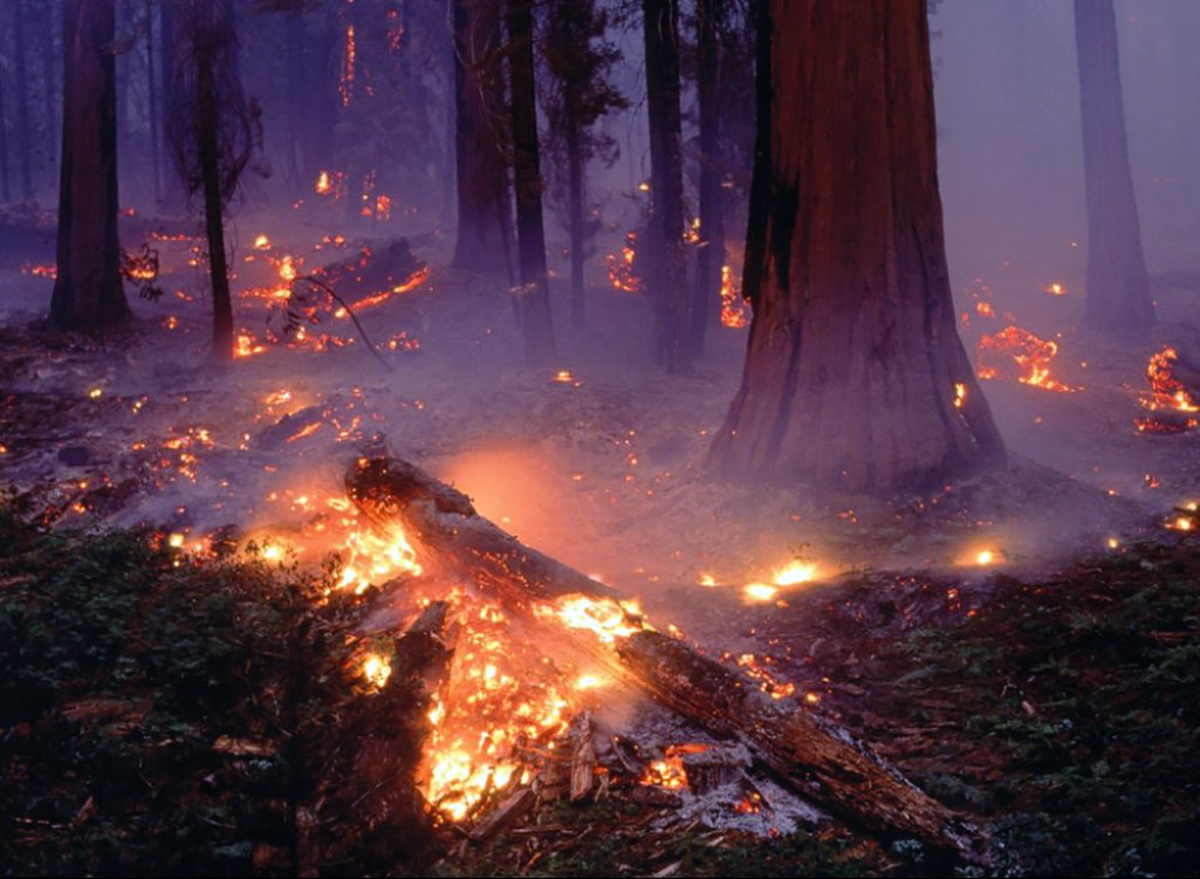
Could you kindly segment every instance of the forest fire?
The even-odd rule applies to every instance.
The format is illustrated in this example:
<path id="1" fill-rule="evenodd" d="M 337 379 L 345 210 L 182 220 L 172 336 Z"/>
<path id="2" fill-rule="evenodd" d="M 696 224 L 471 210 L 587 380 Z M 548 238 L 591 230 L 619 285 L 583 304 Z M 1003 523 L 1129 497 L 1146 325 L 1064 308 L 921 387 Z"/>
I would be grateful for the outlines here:
<path id="1" fill-rule="evenodd" d="M 625 242 L 618 253 L 611 253 L 606 255 L 605 260 L 609 282 L 615 290 L 628 293 L 635 293 L 640 291 L 642 287 L 642 281 L 636 273 L 634 268 L 637 255 L 637 231 L 628 231 L 625 237 Z"/>
<path id="2" fill-rule="evenodd" d="M 748 302 L 741 296 L 740 280 L 736 278 L 730 265 L 722 265 L 720 294 L 721 304 L 721 322 L 725 327 L 737 329 L 747 325 L 749 319 L 748 315 L 749 307 Z"/>
<path id="3" fill-rule="evenodd" d="M 1060 381 L 1050 376 L 1051 366 L 1058 352 L 1058 345 L 1055 341 L 1041 339 L 1029 331 L 1015 325 L 1011 325 L 996 334 L 981 336 L 977 348 L 977 377 L 987 380 L 1005 377 L 1015 378 L 1018 382 L 1045 390 L 1061 393 L 1075 393 L 1083 389 Z"/>
<path id="4" fill-rule="evenodd" d="M 1138 431 L 1144 433 L 1177 433 L 1193 429 L 1200 423 L 1200 406 L 1191 391 L 1173 375 L 1173 365 L 1180 357 L 1175 349 L 1169 346 L 1152 355 L 1147 366 L 1146 375 L 1150 385 L 1150 393 L 1139 396 L 1139 404 L 1152 414 L 1136 418 L 1134 422 Z"/>

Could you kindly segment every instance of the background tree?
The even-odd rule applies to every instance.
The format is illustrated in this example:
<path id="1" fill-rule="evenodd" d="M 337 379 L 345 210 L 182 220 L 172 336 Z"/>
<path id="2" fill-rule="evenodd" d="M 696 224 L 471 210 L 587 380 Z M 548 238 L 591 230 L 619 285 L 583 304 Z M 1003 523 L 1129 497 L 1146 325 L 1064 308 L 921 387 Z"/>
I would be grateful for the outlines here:
<path id="1" fill-rule="evenodd" d="M 643 0 L 646 83 L 651 165 L 651 213 L 648 240 L 650 262 L 648 280 L 654 299 L 656 348 L 659 361 L 671 373 L 685 373 L 691 370 L 689 299 L 685 284 L 686 264 L 683 249 L 684 232 L 680 92 L 679 15 L 678 0 Z"/>
<path id="2" fill-rule="evenodd" d="M 504 113 L 504 90 L 501 66 L 500 0 L 453 0 L 456 79 L 457 238 L 453 263 L 455 267 L 485 271 L 506 271 L 511 279 L 512 227 Z"/>
<path id="3" fill-rule="evenodd" d="M 7 123 L 7 114 L 4 96 L 4 87 L 3 76 L 0 74 L 0 197 L 3 201 L 7 202 L 11 200 L 11 187 L 9 171 L 9 157 Z M 0 73 L 4 73 L 1 65 L 0 67 Z"/>
<path id="4" fill-rule="evenodd" d="M 26 52 L 27 36 L 25 0 L 14 0 L 12 7 L 14 18 L 14 65 L 17 112 L 17 146 L 21 179 L 22 198 L 33 199 L 35 194 L 32 175 L 32 140 L 33 134 L 30 116 L 30 100 Z"/>
<path id="5" fill-rule="evenodd" d="M 57 250 L 57 275 L 52 293 L 50 321 L 63 329 L 101 329 L 122 323 L 130 316 L 120 274 L 120 249 L 117 224 L 118 202 L 114 37 L 114 0 L 67 0 L 64 10 L 63 138 L 61 156 Z"/>
<path id="6" fill-rule="evenodd" d="M 177 10 L 179 29 L 174 38 L 175 65 L 172 76 L 173 95 L 170 135 L 179 173 L 189 194 L 202 193 L 213 299 L 213 355 L 221 360 L 233 357 L 233 320 L 223 222 L 226 209 L 237 192 L 241 176 L 262 139 L 257 106 L 247 101 L 243 93 L 237 62 L 233 0 L 186 0 Z"/>
<path id="7" fill-rule="evenodd" d="M 697 0 L 696 12 L 697 34 L 697 87 L 699 118 L 699 239 L 691 311 L 691 344 L 696 354 L 703 352 L 707 327 L 719 317 L 722 267 L 725 263 L 725 210 L 722 186 L 725 174 L 721 136 L 721 116 L 720 95 L 722 60 L 720 36 L 724 24 L 726 4 L 721 0 Z"/>
<path id="8" fill-rule="evenodd" d="M 533 36 L 532 0 L 507 0 L 506 20 L 508 31 L 514 178 L 518 239 L 520 288 L 517 300 L 528 363 L 536 365 L 548 364 L 556 354 L 548 284 L 538 133 Z"/>
<path id="9" fill-rule="evenodd" d="M 928 485 L 1003 461 L 1005 450 L 957 333 L 946 263 L 936 165 L 936 143 L 926 0 L 871 0 L 834 4 L 816 0 L 771 0 L 759 53 L 760 133 L 747 244 L 745 284 L 754 312 L 742 384 L 710 453 L 710 465 L 727 475 L 749 478 L 829 483 L 855 490 L 888 491 Z"/>
<path id="10" fill-rule="evenodd" d="M 1085 320 L 1096 329 L 1116 333 L 1143 328 L 1154 322 L 1154 310 L 1143 251 L 1128 152 L 1115 17 L 1112 0 L 1075 0 L 1075 22 L 1081 101 L 1088 228 Z"/>
<path id="11" fill-rule="evenodd" d="M 597 9 L 594 0 L 548 0 L 540 48 L 545 75 L 539 87 L 547 122 L 546 151 L 551 159 L 549 166 L 552 196 L 565 208 L 571 263 L 571 313 L 573 326 L 583 326 L 586 319 L 584 268 L 593 236 L 599 231 L 600 223 L 589 221 L 586 188 L 587 164 L 598 157 L 610 167 L 617 157 L 616 141 L 597 130 L 597 123 L 610 112 L 627 108 L 629 103 L 610 81 L 611 70 L 622 58 L 619 48 L 604 39 L 608 25 L 607 12 Z"/>

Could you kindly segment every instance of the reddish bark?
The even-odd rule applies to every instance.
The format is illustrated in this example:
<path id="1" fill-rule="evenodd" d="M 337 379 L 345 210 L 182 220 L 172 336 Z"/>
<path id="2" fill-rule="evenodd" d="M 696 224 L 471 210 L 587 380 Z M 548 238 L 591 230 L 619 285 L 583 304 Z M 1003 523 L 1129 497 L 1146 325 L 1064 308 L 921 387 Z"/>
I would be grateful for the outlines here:
<path id="1" fill-rule="evenodd" d="M 743 478 L 817 482 L 882 492 L 931 484 L 1003 461 L 1004 447 L 957 333 L 946 264 L 937 176 L 933 96 L 926 0 L 867 0 L 839 5 L 811 0 L 771 0 L 760 95 L 769 112 L 760 117 L 760 133 L 747 248 L 746 286 L 755 308 L 742 384 L 710 453 L 710 464 L 724 474 Z"/>

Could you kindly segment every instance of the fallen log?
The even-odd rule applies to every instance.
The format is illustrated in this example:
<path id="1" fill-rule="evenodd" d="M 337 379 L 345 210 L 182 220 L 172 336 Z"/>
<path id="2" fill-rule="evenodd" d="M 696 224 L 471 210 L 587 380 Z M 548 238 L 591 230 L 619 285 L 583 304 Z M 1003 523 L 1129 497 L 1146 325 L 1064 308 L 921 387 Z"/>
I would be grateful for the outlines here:
<path id="1" fill-rule="evenodd" d="M 701 655 L 684 642 L 646 628 L 616 642 L 615 656 L 608 649 L 607 665 L 652 698 L 719 737 L 742 742 L 756 760 L 805 797 L 847 822 L 889 839 L 914 838 L 934 850 L 972 861 L 980 859 L 973 847 L 980 834 L 958 814 L 928 796 L 842 728 L 802 707 L 796 708 L 768 699 L 749 678 Z M 534 609 L 539 603 L 569 595 L 616 599 L 614 590 L 525 545 L 477 513 L 467 496 L 405 461 L 391 457 L 360 458 L 345 477 L 348 494 L 369 517 L 381 522 L 400 521 L 409 539 L 444 572 L 461 576 L 530 620 L 539 621 Z M 564 628 L 556 637 L 576 642 L 581 651 L 596 657 L 597 647 Z"/>
<path id="2" fill-rule="evenodd" d="M 396 458 L 360 458 L 346 476 L 347 495 L 371 518 L 378 522 L 401 520 L 408 538 L 415 538 L 422 551 L 423 561 L 431 562 L 441 573 L 470 580 L 485 595 L 495 596 L 514 609 L 527 611 L 530 603 L 573 594 L 615 599 L 617 592 L 521 542 L 476 512 L 468 496 L 407 462 Z"/>

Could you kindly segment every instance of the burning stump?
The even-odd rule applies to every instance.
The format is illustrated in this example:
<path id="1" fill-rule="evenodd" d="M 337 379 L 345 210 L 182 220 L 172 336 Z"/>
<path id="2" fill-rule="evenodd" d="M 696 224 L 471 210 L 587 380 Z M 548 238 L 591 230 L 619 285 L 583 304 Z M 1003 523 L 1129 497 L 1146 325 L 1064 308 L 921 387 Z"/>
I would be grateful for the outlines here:
<path id="1" fill-rule="evenodd" d="M 400 524 L 435 572 L 468 580 L 526 622 L 598 661 L 619 680 L 623 680 L 732 747 L 743 746 L 748 756 L 728 766 L 712 766 L 711 785 L 722 784 L 726 772 L 740 773 L 739 763 L 764 767 L 798 793 L 848 823 L 885 838 L 915 838 L 933 850 L 967 860 L 978 860 L 979 832 L 956 813 L 929 797 L 845 730 L 804 707 L 768 698 L 748 677 L 700 654 L 684 641 L 659 633 L 623 609 L 612 589 L 525 545 L 476 512 L 468 497 L 407 462 L 393 457 L 360 458 L 345 477 L 348 494 L 368 516 L 383 524 Z M 578 599 L 606 608 L 616 620 L 600 638 L 591 637 L 596 617 L 577 623 L 557 612 Z M 571 785 L 573 796 L 590 789 L 592 754 L 574 755 Z"/>

